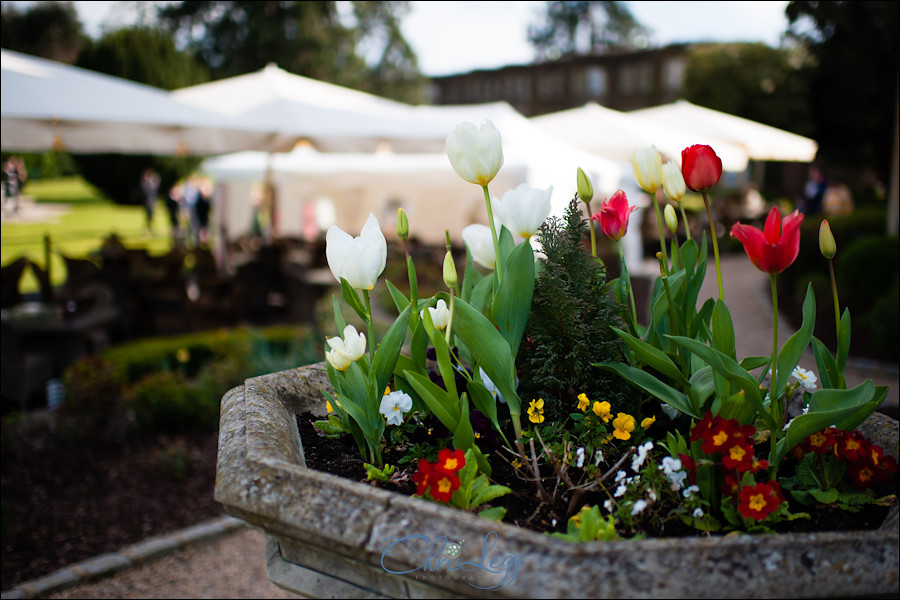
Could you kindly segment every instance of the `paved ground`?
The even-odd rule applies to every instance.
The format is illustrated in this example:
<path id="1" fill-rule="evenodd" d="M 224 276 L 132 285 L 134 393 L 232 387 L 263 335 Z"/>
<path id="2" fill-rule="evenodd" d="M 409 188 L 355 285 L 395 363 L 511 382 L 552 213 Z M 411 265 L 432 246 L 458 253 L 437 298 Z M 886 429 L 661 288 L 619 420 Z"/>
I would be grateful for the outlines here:
<path id="1" fill-rule="evenodd" d="M 55 598 L 288 598 L 293 596 L 271 584 L 265 576 L 264 534 L 241 526 L 216 538 L 118 572 L 94 583 L 67 588 L 50 597 Z M 743 255 L 726 257 L 723 261 L 724 295 L 734 318 L 739 357 L 771 353 L 772 318 L 767 276 L 757 271 Z M 896 416 L 898 401 L 898 366 L 853 361 L 846 377 L 850 386 L 870 378 L 878 385 L 888 385 L 891 389 L 886 403 Z M 701 300 L 718 295 L 714 270 L 711 266 Z M 784 326 L 780 332 L 782 344 L 793 332 Z M 814 368 L 812 357 L 808 356 L 800 363 L 807 368 Z M 4 598 L 14 596 L 4 593 Z"/>

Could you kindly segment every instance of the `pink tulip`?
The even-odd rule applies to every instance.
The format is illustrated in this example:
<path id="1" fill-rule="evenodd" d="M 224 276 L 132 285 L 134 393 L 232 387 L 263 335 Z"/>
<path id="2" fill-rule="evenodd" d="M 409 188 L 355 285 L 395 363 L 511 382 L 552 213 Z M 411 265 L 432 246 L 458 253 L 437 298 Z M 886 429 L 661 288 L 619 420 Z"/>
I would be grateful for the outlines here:
<path id="1" fill-rule="evenodd" d="M 620 240 L 626 233 L 630 213 L 637 209 L 637 206 L 629 206 L 625 192 L 619 189 L 612 197 L 602 203 L 600 211 L 591 216 L 591 220 L 600 221 L 601 229 L 606 236 L 611 240 L 616 241 Z"/>

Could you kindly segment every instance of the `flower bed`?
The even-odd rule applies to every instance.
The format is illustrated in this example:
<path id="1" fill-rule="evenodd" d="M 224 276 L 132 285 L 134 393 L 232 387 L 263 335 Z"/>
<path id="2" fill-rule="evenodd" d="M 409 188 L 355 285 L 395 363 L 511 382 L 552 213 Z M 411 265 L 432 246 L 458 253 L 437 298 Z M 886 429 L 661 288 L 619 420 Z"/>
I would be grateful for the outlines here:
<path id="1" fill-rule="evenodd" d="M 632 158 L 636 181 L 651 199 L 659 226 L 677 232 L 679 202 L 688 188 L 701 194 L 709 217 L 718 297 L 696 306 L 708 263 L 705 239 L 660 245 L 659 268 L 646 323 L 640 322 L 622 251 L 618 279 L 608 281 L 605 263 L 597 256 L 594 220 L 608 239 L 620 246 L 633 208 L 621 189 L 592 212 L 592 180 L 579 168 L 576 175 L 578 193 L 561 217 L 549 217 L 551 192 L 524 184 L 493 200 L 487 187 L 503 163 L 499 132 L 488 122 L 480 128 L 463 123 L 446 140 L 451 165 L 464 179 L 483 188 L 488 225 L 471 225 L 462 232 L 468 259 L 461 279 L 449 243 L 442 271 L 447 291 L 419 299 L 415 264 L 407 251 L 408 296 L 387 282 L 398 316 L 377 340 L 370 297 L 386 265 L 387 242 L 373 214 L 356 238 L 334 226 L 328 231 L 326 253 L 345 305 L 360 319 L 363 331 L 346 322 L 337 298 L 334 302 L 335 337 L 328 338 L 325 368 L 329 385 L 310 390 L 326 413 L 314 424 L 323 435 L 346 439 L 365 462 L 366 478 L 376 487 L 406 483 L 411 499 L 361 495 L 389 512 L 394 505 L 421 515 L 446 505 L 459 510 L 453 524 L 486 541 L 484 528 L 501 526 L 516 550 L 503 556 L 533 557 L 535 571 L 556 569 L 537 557 L 560 551 L 497 522 L 505 521 L 551 533 L 555 543 L 615 542 L 676 533 L 698 550 L 706 537 L 732 533 L 763 534 L 796 529 L 801 520 L 815 521 L 822 508 L 856 513 L 896 503 L 896 457 L 856 431 L 884 400 L 887 390 L 866 382 L 848 390 L 844 377 L 850 338 L 849 312 L 840 313 L 834 280 L 837 345 L 833 352 L 814 336 L 815 300 L 809 290 L 799 331 L 767 357 L 736 357 L 731 313 L 725 303 L 717 239 L 708 194 L 722 174 L 721 162 L 709 145 L 685 148 L 680 166 L 663 162 L 654 147 L 636 151 Z M 763 231 L 738 223 L 731 230 L 755 267 L 771 276 L 774 321 L 773 340 L 778 340 L 777 276 L 796 260 L 803 215 L 771 209 Z M 235 394 L 276 411 L 246 427 L 281 427 L 299 411 L 280 403 L 285 393 L 259 380 Z M 383 580 L 386 552 L 379 542 L 404 528 L 366 516 L 365 542 L 349 551 L 363 561 L 382 551 L 382 572 L 368 575 Z M 723 568 L 713 559 L 654 556 L 664 567 L 698 560 L 689 573 Z M 283 458 L 303 462 L 295 438 L 272 430 Z M 435 552 L 455 564 L 463 542 L 445 537 Z M 285 507 L 296 519 L 274 525 L 277 537 L 305 527 L 304 515 Z M 825 261 L 832 261 L 836 248 L 825 221 L 819 242 Z M 514 496 L 532 503 L 531 517 L 513 517 L 508 513 Z M 405 243 L 411 227 L 401 208 L 396 234 Z M 403 553 L 407 566 L 422 549 L 405 540 Z M 813 351 L 816 373 L 798 364 L 808 347 Z M 300 492 L 312 506 L 322 501 L 318 491 Z M 414 526 L 436 534 L 436 527 L 416 518 Z M 516 579 L 515 587 L 523 596 L 535 593 Z M 687 578 L 675 584 L 654 582 L 661 589 L 687 585 Z M 341 483 L 333 493 L 357 495 Z M 497 480 L 501 469 L 519 480 Z M 661 211 L 660 190 L 670 199 Z"/>

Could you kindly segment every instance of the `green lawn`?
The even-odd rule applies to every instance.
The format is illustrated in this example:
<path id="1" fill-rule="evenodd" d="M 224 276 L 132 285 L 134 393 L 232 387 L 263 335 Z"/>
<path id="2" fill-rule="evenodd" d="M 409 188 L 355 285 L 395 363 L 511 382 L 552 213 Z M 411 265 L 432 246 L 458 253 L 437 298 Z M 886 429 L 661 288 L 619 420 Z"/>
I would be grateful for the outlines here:
<path id="1" fill-rule="evenodd" d="M 5 265 L 24 255 L 44 269 L 45 263 L 45 238 L 49 236 L 51 247 L 51 277 L 54 285 L 61 285 L 66 279 L 65 265 L 60 255 L 76 258 L 90 258 L 101 246 L 104 238 L 115 232 L 127 248 L 145 248 L 153 255 L 166 253 L 171 248 L 170 229 L 162 202 L 154 213 L 153 234 L 146 232 L 143 207 L 117 205 L 105 199 L 91 186 L 78 176 L 58 179 L 30 182 L 25 186 L 24 195 L 34 197 L 36 207 L 54 209 L 48 219 L 40 222 L 3 223 L 0 229 L 0 264 Z M 39 290 L 37 281 L 28 269 L 19 287 L 24 294 Z"/>

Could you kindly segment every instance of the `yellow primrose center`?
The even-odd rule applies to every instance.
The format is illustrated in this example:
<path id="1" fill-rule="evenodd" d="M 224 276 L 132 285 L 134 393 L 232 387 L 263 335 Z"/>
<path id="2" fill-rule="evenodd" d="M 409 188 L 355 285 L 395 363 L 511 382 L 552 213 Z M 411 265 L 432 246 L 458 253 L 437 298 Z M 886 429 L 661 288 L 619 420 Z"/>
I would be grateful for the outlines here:
<path id="1" fill-rule="evenodd" d="M 458 459 L 454 458 L 450 458 L 445 461 L 444 466 L 447 470 L 455 471 L 458 467 Z"/>
<path id="2" fill-rule="evenodd" d="M 727 432 L 721 431 L 712 437 L 715 446 L 721 446 L 725 444 L 728 440 L 729 436 Z"/>
<path id="3" fill-rule="evenodd" d="M 738 462 L 742 461 L 747 451 L 740 445 L 736 445 L 731 448 L 729 452 L 731 459 Z"/>
<path id="4" fill-rule="evenodd" d="M 585 411 L 590 406 L 590 402 L 585 393 L 581 393 L 578 397 L 578 401 L 577 408 L 582 411 Z"/>
<path id="5" fill-rule="evenodd" d="M 750 509 L 757 512 L 761 511 L 765 508 L 766 504 L 765 498 L 763 494 L 755 494 L 749 497 L 748 505 Z"/>
<path id="6" fill-rule="evenodd" d="M 451 480 L 447 477 L 443 477 L 437 481 L 437 486 L 440 493 L 447 493 L 451 491 L 452 487 Z"/>
<path id="7" fill-rule="evenodd" d="M 816 433 L 810 436 L 810 444 L 815 447 L 823 446 L 827 441 L 826 436 L 821 433 Z"/>

